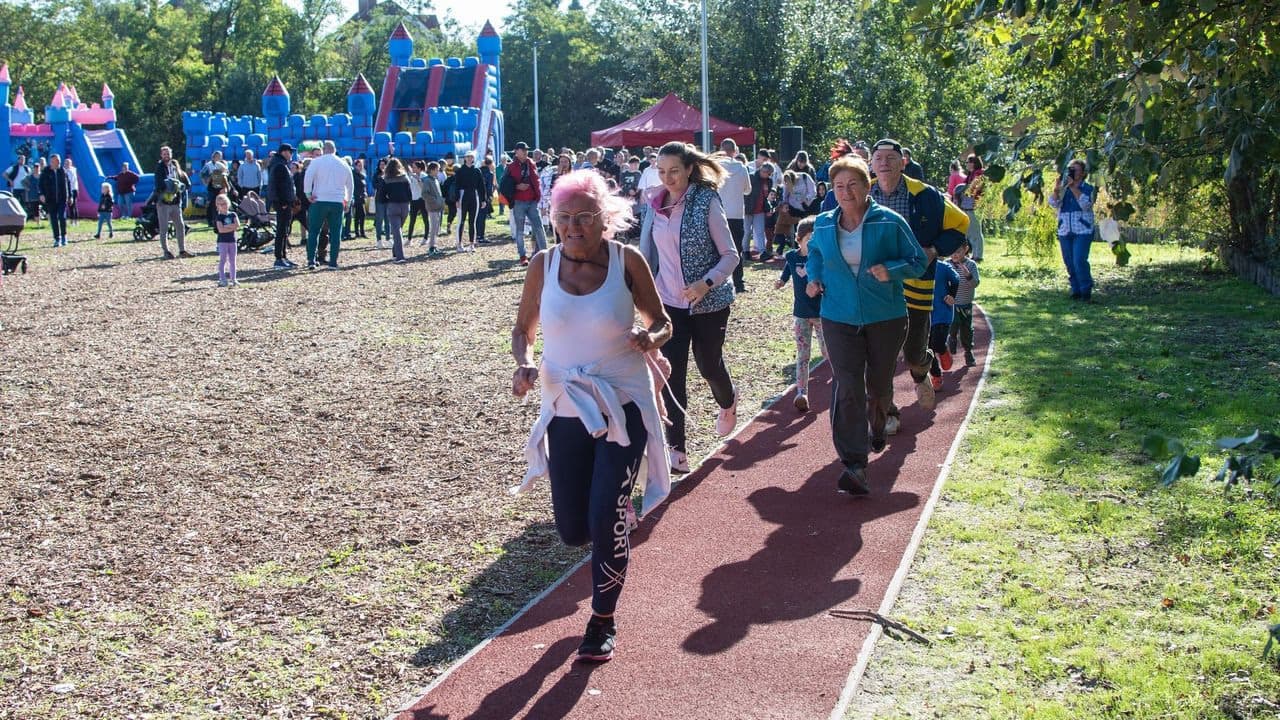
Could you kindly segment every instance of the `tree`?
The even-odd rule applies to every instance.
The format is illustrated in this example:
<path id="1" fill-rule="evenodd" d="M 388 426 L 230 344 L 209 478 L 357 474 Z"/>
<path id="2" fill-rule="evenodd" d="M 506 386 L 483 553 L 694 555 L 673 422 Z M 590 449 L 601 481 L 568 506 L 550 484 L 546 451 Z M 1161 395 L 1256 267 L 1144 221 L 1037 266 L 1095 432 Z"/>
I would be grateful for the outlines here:
<path id="1" fill-rule="evenodd" d="M 1275 92 L 1280 73 L 1275 57 L 1280 48 L 1280 6 L 1264 0 L 1161 0 L 1156 2 L 1081 0 L 1074 2 L 1008 0 L 998 7 L 979 0 L 947 0 L 918 7 L 930 39 L 950 28 L 976 30 L 983 43 L 1004 45 L 1022 63 L 1019 84 L 1052 89 L 1058 96 L 1047 100 L 1050 111 L 1024 128 L 1012 146 L 1015 151 L 1031 151 L 1027 169 L 1014 179 L 1015 186 L 1039 177 L 1046 165 L 1056 171 L 1071 155 L 1084 154 L 1107 170 L 1121 199 L 1112 209 L 1120 219 L 1126 219 L 1133 207 L 1122 199 L 1134 184 L 1160 190 L 1216 182 L 1225 190 L 1226 246 L 1259 257 L 1280 260 L 1275 227 L 1280 209 L 1280 113 Z M 1035 155 L 1036 133 L 1055 135 L 1056 152 Z"/>

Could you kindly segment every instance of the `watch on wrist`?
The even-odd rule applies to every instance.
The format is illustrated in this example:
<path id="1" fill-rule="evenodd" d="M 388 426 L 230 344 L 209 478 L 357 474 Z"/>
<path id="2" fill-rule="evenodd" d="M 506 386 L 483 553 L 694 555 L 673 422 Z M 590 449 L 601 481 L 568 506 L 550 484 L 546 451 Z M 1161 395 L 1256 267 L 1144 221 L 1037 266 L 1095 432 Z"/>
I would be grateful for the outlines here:
<path id="1" fill-rule="evenodd" d="M 713 281 L 709 278 L 705 278 L 704 281 L 707 287 L 710 288 L 714 287 L 714 285 Z"/>

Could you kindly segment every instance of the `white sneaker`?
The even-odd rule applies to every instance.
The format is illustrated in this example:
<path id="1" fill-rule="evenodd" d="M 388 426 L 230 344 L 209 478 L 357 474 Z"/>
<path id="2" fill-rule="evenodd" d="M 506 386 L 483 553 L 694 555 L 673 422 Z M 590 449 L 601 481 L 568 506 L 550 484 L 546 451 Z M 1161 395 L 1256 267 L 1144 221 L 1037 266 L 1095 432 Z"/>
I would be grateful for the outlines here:
<path id="1" fill-rule="evenodd" d="M 797 411 L 802 412 L 807 412 L 809 408 L 809 402 L 805 393 L 797 393 L 794 399 L 794 405 Z"/>
<path id="2" fill-rule="evenodd" d="M 738 399 L 738 394 L 735 386 L 733 404 L 727 409 L 720 409 L 717 415 L 715 426 L 716 433 L 722 437 L 729 435 L 733 430 L 736 424 L 736 406 Z"/>
<path id="3" fill-rule="evenodd" d="M 668 453 L 670 469 L 675 472 L 687 475 L 690 471 L 686 453 L 678 451 L 673 448 L 668 448 Z"/>
<path id="4" fill-rule="evenodd" d="M 885 434 L 890 436 L 895 435 L 898 433 L 900 426 L 900 421 L 898 417 L 893 415 L 889 415 L 886 420 L 885 429 Z"/>
<path id="5" fill-rule="evenodd" d="M 930 379 L 926 374 L 925 378 L 916 384 L 916 394 L 918 403 L 923 409 L 932 410 L 936 405 L 936 395 Z"/>

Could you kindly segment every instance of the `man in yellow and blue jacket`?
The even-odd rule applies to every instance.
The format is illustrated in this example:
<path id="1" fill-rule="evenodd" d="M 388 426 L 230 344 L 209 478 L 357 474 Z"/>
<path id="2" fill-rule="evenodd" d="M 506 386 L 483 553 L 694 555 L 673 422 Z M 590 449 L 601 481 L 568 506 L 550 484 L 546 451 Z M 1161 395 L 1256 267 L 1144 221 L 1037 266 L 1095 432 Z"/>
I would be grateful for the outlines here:
<path id="1" fill-rule="evenodd" d="M 895 140 L 885 138 L 872 145 L 871 168 L 875 176 L 870 195 L 876 203 L 901 215 L 907 222 L 926 255 L 927 267 L 921 277 L 905 280 L 903 289 L 908 311 L 908 332 L 903 348 L 903 355 L 912 375 L 919 404 L 926 410 L 932 409 L 937 401 L 928 374 L 933 358 L 928 346 L 933 300 L 934 277 L 937 257 L 948 257 L 964 242 L 969 223 L 968 216 L 934 187 L 904 175 L 904 162 L 901 145 Z M 890 412 L 887 434 L 896 433 L 898 411 L 895 403 Z"/>

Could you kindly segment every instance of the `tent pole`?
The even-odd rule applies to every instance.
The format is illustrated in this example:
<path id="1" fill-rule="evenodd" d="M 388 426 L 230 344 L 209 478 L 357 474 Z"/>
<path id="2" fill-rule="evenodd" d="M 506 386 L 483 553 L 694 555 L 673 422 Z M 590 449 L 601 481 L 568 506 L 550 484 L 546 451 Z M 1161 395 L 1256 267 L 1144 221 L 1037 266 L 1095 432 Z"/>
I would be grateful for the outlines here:
<path id="1" fill-rule="evenodd" d="M 706 0 L 701 0 L 701 114 L 701 150 L 705 153 L 710 153 L 709 110 L 708 85 L 708 31 L 707 8 Z"/>
<path id="2" fill-rule="evenodd" d="M 537 44 L 535 41 L 532 45 L 533 77 L 533 93 L 534 115 L 534 148 L 541 148 L 540 135 L 539 102 L 538 67 L 538 59 Z"/>

